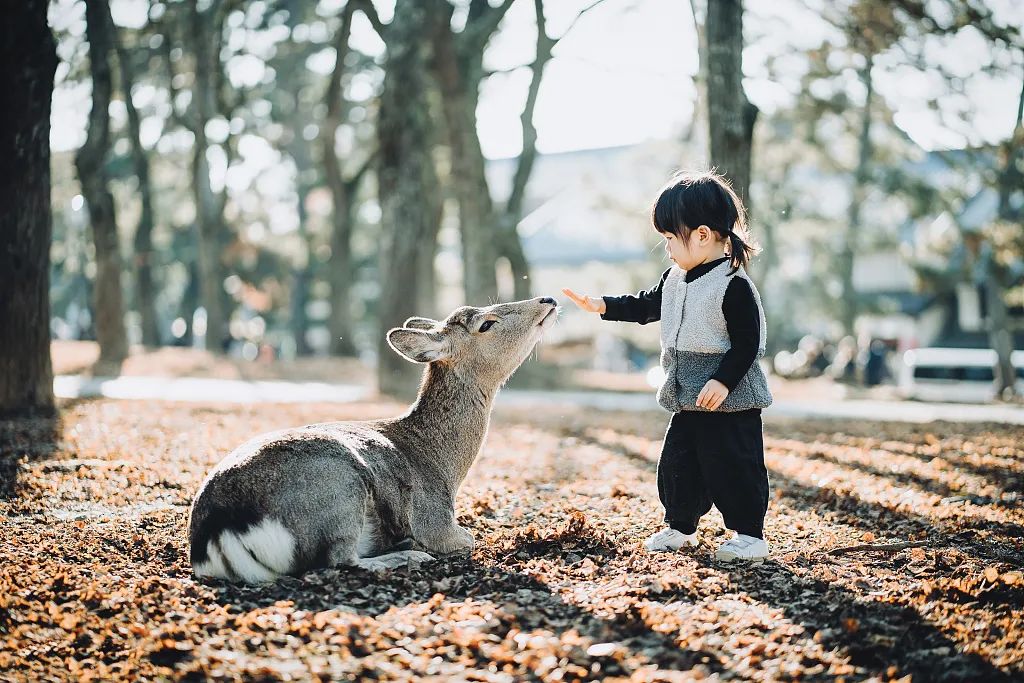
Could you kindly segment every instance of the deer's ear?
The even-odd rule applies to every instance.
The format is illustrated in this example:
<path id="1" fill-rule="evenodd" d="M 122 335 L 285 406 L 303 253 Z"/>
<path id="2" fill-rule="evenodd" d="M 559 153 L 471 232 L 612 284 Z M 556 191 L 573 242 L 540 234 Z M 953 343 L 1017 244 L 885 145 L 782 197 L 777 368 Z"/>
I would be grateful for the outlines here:
<path id="1" fill-rule="evenodd" d="M 387 335 L 387 340 L 390 346 L 398 353 L 410 361 L 422 363 L 427 363 L 447 358 L 450 354 L 449 342 L 443 334 L 405 327 L 391 329 Z"/>
<path id="2" fill-rule="evenodd" d="M 428 330 L 441 326 L 441 323 L 432 319 L 421 317 L 411 317 L 403 323 L 403 327 L 415 329 Z"/>

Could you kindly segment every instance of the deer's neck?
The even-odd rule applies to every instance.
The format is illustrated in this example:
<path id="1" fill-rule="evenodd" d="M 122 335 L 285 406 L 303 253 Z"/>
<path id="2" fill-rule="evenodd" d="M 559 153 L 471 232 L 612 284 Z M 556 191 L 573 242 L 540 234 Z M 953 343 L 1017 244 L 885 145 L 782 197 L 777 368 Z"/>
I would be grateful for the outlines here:
<path id="1" fill-rule="evenodd" d="M 481 447 L 487 431 L 490 413 L 497 388 L 483 385 L 475 378 L 440 363 L 432 363 L 427 368 L 417 399 L 403 419 L 403 426 L 425 443 L 423 457 L 430 459 L 455 488 L 464 480 Z"/>

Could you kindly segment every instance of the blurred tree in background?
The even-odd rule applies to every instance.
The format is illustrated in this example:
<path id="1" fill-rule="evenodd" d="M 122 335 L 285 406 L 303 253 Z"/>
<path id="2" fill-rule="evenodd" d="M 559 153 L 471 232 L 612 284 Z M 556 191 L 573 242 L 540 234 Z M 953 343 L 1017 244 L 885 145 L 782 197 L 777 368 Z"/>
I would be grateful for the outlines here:
<path id="1" fill-rule="evenodd" d="M 107 367 L 113 366 L 114 371 L 128 355 L 128 343 L 125 330 L 122 279 L 123 268 L 114 201 L 109 185 L 106 157 L 111 147 L 109 112 L 113 87 L 111 61 L 115 40 L 113 23 L 106 0 L 92 0 L 86 3 L 86 34 L 89 45 L 89 58 L 92 87 L 92 101 L 86 140 L 78 151 L 75 162 L 89 219 L 96 263 L 94 302 L 96 334 L 100 349 L 100 363 Z"/>
<path id="2" fill-rule="evenodd" d="M 633 188 L 603 187 L 588 207 L 585 187 L 598 187 L 605 152 L 595 150 L 591 166 L 571 166 L 572 153 L 543 155 L 546 84 L 561 60 L 588 60 L 573 38 L 595 13 L 625 22 L 644 0 L 580 0 L 576 5 L 524 0 L 458 0 L 419 4 L 346 0 L 241 2 L 237 0 L 54 0 L 49 17 L 60 61 L 55 78 L 61 101 L 90 112 L 79 132 L 65 131 L 69 106 L 55 112 L 57 132 L 73 140 L 53 157 L 50 293 L 53 332 L 59 337 L 98 339 L 104 361 L 119 364 L 131 344 L 199 346 L 248 359 L 324 354 L 376 359 L 381 388 L 400 393 L 419 373 L 388 350 L 382 335 L 410 315 L 443 315 L 453 283 L 467 304 L 527 297 L 552 281 L 549 251 L 608 242 L 614 228 L 561 234 L 565 225 L 613 215 L 642 222 L 645 208 L 630 198 Z M 996 146 L 962 140 L 955 149 L 923 151 L 908 134 L 890 74 L 905 73 L 929 84 L 928 107 L 968 123 L 980 104 L 969 97 L 970 78 L 944 55 L 972 39 L 985 76 L 1024 80 L 1020 30 L 997 5 L 979 0 L 759 4 L 692 0 L 693 35 L 675 28 L 694 66 L 644 64 L 693 83 L 677 138 L 634 166 L 656 166 L 661 180 L 674 168 L 713 164 L 728 175 L 751 209 L 752 231 L 764 250 L 751 268 L 766 294 L 770 344 L 781 349 L 810 331 L 823 336 L 864 334 L 865 321 L 892 311 L 866 284 L 889 255 L 916 273 L 918 294 L 942 300 L 970 285 L 983 299 L 987 343 L 999 352 L 1001 385 L 1012 385 L 1010 360 L 1024 291 L 1020 255 L 1022 138 L 1019 105 L 1016 129 Z M 489 86 L 507 79 L 520 83 L 522 100 L 507 107 L 522 142 L 512 159 L 487 159 L 482 115 Z M 940 214 L 954 227 L 951 245 L 928 244 Z M 627 63 L 614 39 L 600 48 Z M 20 79 L 11 91 L 40 94 Z M 793 35 L 789 23 L 807 20 L 807 30 Z M 514 43 L 513 58 L 493 58 Z"/>
<path id="3" fill-rule="evenodd" d="M 841 334 L 856 335 L 858 321 L 885 313 L 862 280 L 874 272 L 864 266 L 870 258 L 884 253 L 909 254 L 929 240 L 927 224 L 946 211 L 955 225 L 975 214 L 979 191 L 998 185 L 994 149 L 959 142 L 964 149 L 924 153 L 908 135 L 897 111 L 899 92 L 878 90 L 880 75 L 891 85 L 896 74 L 921 94 L 919 103 L 952 129 L 975 127 L 974 118 L 982 104 L 968 94 L 972 76 L 957 65 L 957 50 L 966 43 L 977 47 L 961 62 L 981 65 L 978 75 L 1017 80 L 1023 68 L 1019 27 L 997 18 L 994 8 L 983 2 L 856 2 L 808 8 L 821 27 L 807 31 L 806 47 L 797 54 L 789 42 L 776 40 L 772 32 L 779 27 L 757 22 L 748 41 L 759 58 L 755 70 L 792 93 L 785 105 L 762 117 L 755 134 L 753 223 L 766 248 L 757 273 L 767 281 L 768 301 L 785 297 L 791 310 L 813 311 L 816 317 L 834 319 Z M 924 296 L 950 292 L 966 278 L 954 255 L 940 256 L 943 278 L 911 256 L 906 257 L 920 278 L 918 291 Z M 809 243 L 807 279 L 821 286 L 783 286 L 779 254 L 804 250 Z M 769 337 L 777 341 L 793 334 L 775 311 L 768 311 Z M 1010 275 L 998 300 L 1011 300 L 1021 278 Z M 1005 316 L 1003 322 L 986 321 L 1011 336 L 1018 323 Z M 957 249 L 967 249 L 968 240 L 956 239 Z M 998 315 L 999 301 L 987 307 Z M 798 54 L 803 57 L 802 66 L 793 67 Z M 981 222 L 991 226 L 995 213 Z"/>
<path id="4" fill-rule="evenodd" d="M 432 151 L 435 143 L 430 84 L 428 80 L 429 42 L 433 19 L 423 7 L 411 5 L 396 13 L 394 21 L 381 32 L 388 49 L 377 130 L 379 150 L 378 179 L 384 234 L 381 257 L 381 297 L 379 312 L 382 330 L 401 326 L 406 319 L 414 315 L 433 316 L 435 277 L 433 266 L 442 211 L 440 185 Z M 406 393 L 421 373 L 390 351 L 383 333 L 378 340 L 378 386 L 385 392 Z"/>
<path id="5" fill-rule="evenodd" d="M 154 226 L 153 189 L 150 177 L 150 158 L 141 140 L 141 117 L 133 99 L 137 71 L 144 71 L 148 64 L 148 59 L 140 65 L 136 55 L 140 52 L 137 46 L 130 50 L 124 36 L 119 36 L 107 6 L 105 16 L 109 24 L 117 56 L 121 90 L 127 119 L 127 134 L 130 142 L 132 167 L 136 178 L 136 186 L 140 204 L 139 218 L 136 225 L 133 242 L 135 285 L 134 291 L 135 303 L 140 319 L 141 343 L 147 346 L 159 346 L 162 342 L 156 307 L 157 288 L 153 273 L 154 255 L 152 236 Z"/>
<path id="6" fill-rule="evenodd" d="M 745 203 L 750 202 L 751 162 L 752 141 L 758 110 L 748 99 L 743 88 L 743 0 L 708 0 L 705 31 L 707 43 L 707 101 L 711 164 L 730 179 L 736 192 Z"/>

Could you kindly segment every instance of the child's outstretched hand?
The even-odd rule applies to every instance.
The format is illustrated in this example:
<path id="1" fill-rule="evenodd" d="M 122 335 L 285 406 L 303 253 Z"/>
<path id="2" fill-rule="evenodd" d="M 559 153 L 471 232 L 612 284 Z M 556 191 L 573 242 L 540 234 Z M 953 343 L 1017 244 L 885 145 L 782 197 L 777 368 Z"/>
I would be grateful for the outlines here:
<path id="1" fill-rule="evenodd" d="M 603 298 L 597 297 L 597 298 L 584 295 L 580 295 L 567 288 L 563 288 L 562 292 L 567 296 L 580 308 L 586 311 L 602 314 L 606 313 L 606 305 Z"/>
<path id="2" fill-rule="evenodd" d="M 730 392 L 724 384 L 717 380 L 711 378 L 704 386 L 700 392 L 696 400 L 696 405 L 713 411 L 717 409 L 724 401 Z"/>

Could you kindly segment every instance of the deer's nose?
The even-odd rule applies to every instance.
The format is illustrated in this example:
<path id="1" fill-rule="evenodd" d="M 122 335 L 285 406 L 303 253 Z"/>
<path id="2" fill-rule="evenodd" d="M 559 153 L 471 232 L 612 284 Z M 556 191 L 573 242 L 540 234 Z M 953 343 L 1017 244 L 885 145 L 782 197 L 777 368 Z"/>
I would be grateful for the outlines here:
<path id="1" fill-rule="evenodd" d="M 549 304 L 557 307 L 557 302 L 554 298 L 548 297 L 540 297 L 540 303 L 545 304 Z"/>

